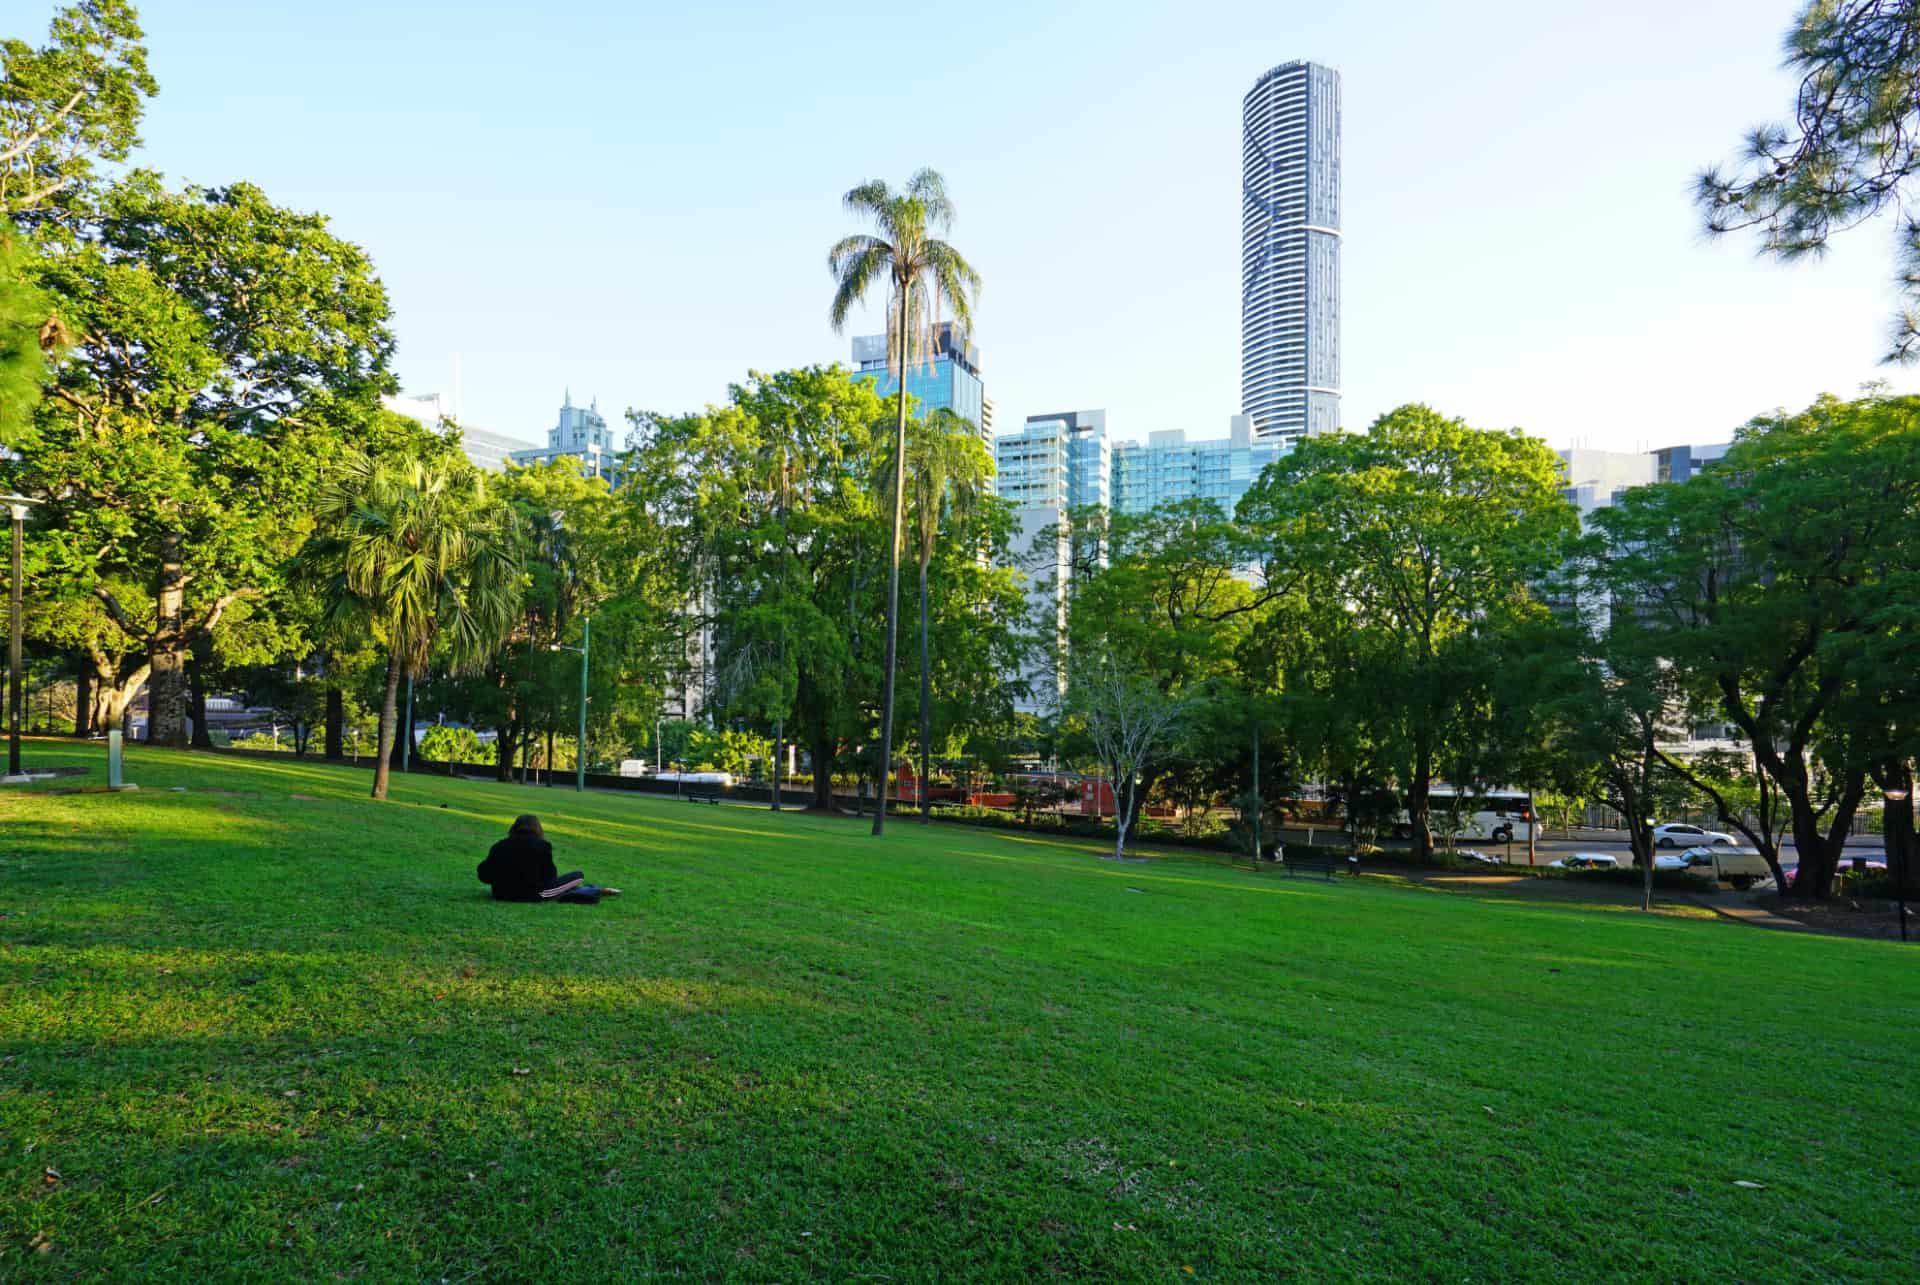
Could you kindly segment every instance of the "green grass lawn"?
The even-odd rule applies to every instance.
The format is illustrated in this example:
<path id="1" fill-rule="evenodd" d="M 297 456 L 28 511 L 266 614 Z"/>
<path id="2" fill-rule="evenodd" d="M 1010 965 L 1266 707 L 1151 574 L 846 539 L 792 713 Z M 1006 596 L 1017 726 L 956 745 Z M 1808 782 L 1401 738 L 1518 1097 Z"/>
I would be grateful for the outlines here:
<path id="1" fill-rule="evenodd" d="M 1212 1279 L 1264 1277 L 1914 1279 L 1920 1169 L 1920 954 L 1888 944 L 1759 931 L 1715 921 L 1254 874 L 1188 858 L 1115 866 L 1090 845 L 900 822 L 877 842 L 855 821 L 413 777 L 373 805 L 364 771 L 134 750 L 135 794 L 0 792 L 0 1277 L 399 1279 Z M 492 904 L 472 868 L 518 811 L 541 813 L 562 862 L 629 893 L 596 907 Z M 104 781 L 100 751 L 30 744 L 33 763 L 84 763 Z"/>

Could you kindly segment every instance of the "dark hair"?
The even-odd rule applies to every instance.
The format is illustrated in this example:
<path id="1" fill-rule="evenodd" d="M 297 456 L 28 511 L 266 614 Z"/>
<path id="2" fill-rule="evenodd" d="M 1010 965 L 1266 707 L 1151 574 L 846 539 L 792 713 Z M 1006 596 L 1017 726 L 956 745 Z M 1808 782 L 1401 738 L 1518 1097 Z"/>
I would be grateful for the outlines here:
<path id="1" fill-rule="evenodd" d="M 544 831 L 537 817 L 531 814 L 522 814 L 514 820 L 509 831 L 509 836 L 520 836 L 536 838 L 544 838 Z"/>

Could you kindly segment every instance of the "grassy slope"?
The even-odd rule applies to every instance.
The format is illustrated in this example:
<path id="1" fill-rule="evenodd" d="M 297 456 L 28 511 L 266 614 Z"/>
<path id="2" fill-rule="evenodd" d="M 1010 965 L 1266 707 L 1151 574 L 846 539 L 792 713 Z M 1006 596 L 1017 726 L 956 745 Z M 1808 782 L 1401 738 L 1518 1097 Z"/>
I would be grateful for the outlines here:
<path id="1" fill-rule="evenodd" d="M 1080 845 L 901 823 L 878 843 L 851 821 L 413 778 L 383 807 L 363 800 L 364 772 L 146 752 L 130 758 L 138 795 L 0 795 L 0 1273 L 407 1278 L 1022 1276 L 1243 1279 L 1255 1275 L 1902 1277 L 1915 1271 L 1917 958 L 1884 944 L 1767 933 L 1719 923 L 1276 878 L 1183 861 L 1117 868 Z M 630 893 L 596 908 L 491 904 L 471 873 L 485 847 L 521 809 L 541 811 L 563 861 Z M 101 754 L 44 746 L 35 761 L 86 761 L 101 780 Z"/>

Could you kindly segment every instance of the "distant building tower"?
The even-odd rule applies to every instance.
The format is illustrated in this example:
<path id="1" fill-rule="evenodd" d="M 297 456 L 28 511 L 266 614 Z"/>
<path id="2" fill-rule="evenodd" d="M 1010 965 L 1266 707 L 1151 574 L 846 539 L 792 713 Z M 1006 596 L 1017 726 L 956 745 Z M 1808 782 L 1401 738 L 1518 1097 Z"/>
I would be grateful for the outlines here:
<path id="1" fill-rule="evenodd" d="M 1336 70 L 1297 60 L 1274 68 L 1261 76 L 1243 102 L 1243 198 L 1242 405 L 1256 436 L 1290 439 L 1340 428 L 1340 81 Z"/>
<path id="2" fill-rule="evenodd" d="M 1253 438 L 1246 415 L 1230 417 L 1228 437 L 1189 441 L 1181 429 L 1151 431 L 1146 442 L 1119 442 L 1113 447 L 1111 501 L 1112 511 L 1122 514 L 1144 514 L 1164 505 L 1195 499 L 1212 500 L 1226 516 L 1233 516 L 1240 500 L 1268 466 L 1288 452 L 1290 442 L 1280 437 Z"/>
<path id="3" fill-rule="evenodd" d="M 512 463 L 522 466 L 555 462 L 563 457 L 580 461 L 583 477 L 609 477 L 613 468 L 615 452 L 611 434 L 604 419 L 597 409 L 597 398 L 589 407 L 581 408 L 572 404 L 569 390 L 564 396 L 556 426 L 548 431 L 548 448 L 513 452 Z"/>
<path id="4" fill-rule="evenodd" d="M 906 372 L 906 385 L 914 414 L 923 416 L 935 408 L 946 408 L 972 422 L 979 429 L 982 442 L 991 453 L 993 442 L 987 425 L 990 416 L 980 372 L 979 353 L 964 329 L 945 321 L 935 328 L 928 361 L 912 363 Z M 852 341 L 853 379 L 872 378 L 878 396 L 889 397 L 897 387 L 889 371 L 886 335 L 855 337 Z"/>
<path id="5" fill-rule="evenodd" d="M 484 470 L 503 471 L 514 454 L 527 449 L 527 443 L 522 439 L 510 438 L 455 419 L 447 398 L 438 393 L 415 395 L 403 394 L 381 396 L 382 408 L 410 417 L 444 435 L 456 429 L 461 433 L 463 451 L 472 463 Z"/>
<path id="6" fill-rule="evenodd" d="M 1069 517 L 1072 508 L 1108 507 L 1112 456 L 1104 409 L 1030 415 L 1020 430 L 999 434 L 994 440 L 995 494 L 1013 506 L 1017 526 L 1011 544 L 1014 565 L 1028 576 L 1028 617 L 1048 642 L 1022 677 L 1028 692 L 1015 703 L 1024 712 L 1042 712 L 1056 707 L 1065 689 L 1065 636 L 1073 554 Z"/>

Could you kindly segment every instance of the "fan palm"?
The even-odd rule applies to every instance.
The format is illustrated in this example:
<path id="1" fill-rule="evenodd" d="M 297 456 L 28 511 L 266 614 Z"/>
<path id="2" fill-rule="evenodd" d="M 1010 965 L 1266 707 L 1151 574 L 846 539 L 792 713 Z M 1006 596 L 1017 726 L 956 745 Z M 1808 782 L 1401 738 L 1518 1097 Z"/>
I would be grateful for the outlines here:
<path id="1" fill-rule="evenodd" d="M 920 787 L 923 823 L 930 822 L 929 766 L 930 720 L 929 610 L 929 566 L 937 547 L 942 526 L 955 527 L 971 512 L 993 465 L 979 439 L 975 424 L 947 408 L 935 408 L 924 421 L 918 421 L 908 448 L 913 529 L 919 575 L 920 683 Z"/>
<path id="2" fill-rule="evenodd" d="M 955 214 L 940 174 L 922 168 L 898 194 L 876 179 L 850 190 L 843 199 L 847 210 L 871 220 L 876 232 L 845 237 L 829 251 L 828 266 L 837 283 L 829 318 L 836 333 L 842 332 L 848 313 L 877 280 L 888 280 L 887 329 L 888 369 L 898 387 L 893 456 L 892 513 L 881 729 L 881 805 L 875 815 L 873 834 L 883 834 L 887 775 L 890 771 L 897 647 L 898 587 L 904 518 L 907 405 L 905 374 L 913 363 L 928 361 L 943 305 L 951 309 L 955 322 L 970 329 L 973 303 L 981 277 L 952 246 L 932 234 L 947 230 Z"/>
<path id="3" fill-rule="evenodd" d="M 483 476 L 460 457 L 374 459 L 356 453 L 322 494 L 317 514 L 320 531 L 311 555 L 326 575 L 328 612 L 335 622 L 369 621 L 386 645 L 388 653 L 372 798 L 386 799 L 400 681 L 422 672 L 437 641 L 451 670 L 469 670 L 484 662 L 514 627 L 523 591 L 516 520 L 510 509 L 487 495 Z"/>

